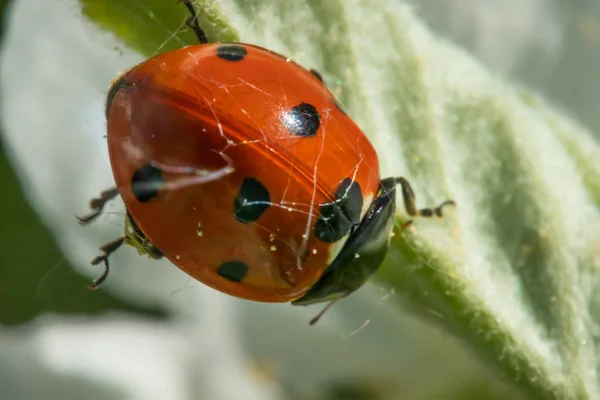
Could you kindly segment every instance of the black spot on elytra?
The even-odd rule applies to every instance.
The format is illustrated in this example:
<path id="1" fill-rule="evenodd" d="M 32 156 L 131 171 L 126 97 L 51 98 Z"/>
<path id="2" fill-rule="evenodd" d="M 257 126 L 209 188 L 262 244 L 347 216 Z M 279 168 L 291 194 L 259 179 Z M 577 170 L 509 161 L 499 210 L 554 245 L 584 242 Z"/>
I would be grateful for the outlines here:
<path id="1" fill-rule="evenodd" d="M 357 182 L 349 178 L 345 178 L 335 192 L 335 199 L 332 203 L 322 204 L 320 211 L 321 217 L 316 221 L 315 228 L 315 235 L 321 240 L 325 242 L 332 243 L 338 241 L 350 232 L 353 227 L 357 226 L 360 222 L 363 198 L 360 186 Z"/>
<path id="2" fill-rule="evenodd" d="M 248 53 L 246 48 L 244 46 L 236 44 L 223 44 L 218 46 L 216 51 L 216 55 L 220 58 L 227 61 L 240 61 L 244 59 Z"/>
<path id="3" fill-rule="evenodd" d="M 336 98 L 332 97 L 331 99 L 334 104 L 339 111 L 346 115 L 348 115 L 347 114 L 339 102 Z"/>
<path id="4" fill-rule="evenodd" d="M 313 69 L 310 70 L 310 71 L 312 75 L 316 77 L 322 83 L 324 83 L 324 80 L 321 74 L 317 71 Z"/>
<path id="5" fill-rule="evenodd" d="M 131 182 L 131 188 L 136 199 L 140 202 L 145 203 L 156 197 L 163 184 L 163 179 L 162 172 L 157 168 L 149 164 L 146 164 L 134 172 Z"/>
<path id="6" fill-rule="evenodd" d="M 286 128 L 291 131 L 294 135 L 306 137 L 315 136 L 320 126 L 320 117 L 318 112 L 313 105 L 306 103 L 302 103 L 283 113 L 282 118 L 283 123 Z"/>
<path id="7" fill-rule="evenodd" d="M 231 261 L 227 261 L 223 263 L 218 267 L 217 271 L 219 275 L 231 281 L 236 282 L 241 282 L 246 276 L 248 272 L 249 268 L 246 264 L 240 261 L 235 260 Z"/>
<path id="8" fill-rule="evenodd" d="M 266 210 L 270 205 L 270 195 L 267 189 L 261 182 L 254 178 L 245 178 L 234 202 L 234 214 L 237 220 L 243 223 L 249 223 L 257 220 Z"/>

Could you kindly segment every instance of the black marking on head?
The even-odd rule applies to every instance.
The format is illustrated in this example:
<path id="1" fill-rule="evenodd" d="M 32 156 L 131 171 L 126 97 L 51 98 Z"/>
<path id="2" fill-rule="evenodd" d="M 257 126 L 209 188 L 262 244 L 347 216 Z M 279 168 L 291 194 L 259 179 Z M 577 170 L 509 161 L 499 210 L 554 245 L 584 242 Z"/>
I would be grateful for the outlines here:
<path id="1" fill-rule="evenodd" d="M 254 178 L 245 178 L 234 202 L 234 214 L 237 220 L 243 223 L 248 223 L 256 221 L 267 209 L 270 205 L 270 195 L 267 189 L 261 182 Z"/>
<path id="2" fill-rule="evenodd" d="M 344 114 L 345 115 L 347 115 L 346 111 L 344 110 L 338 100 L 334 97 L 330 98 L 338 110 Z"/>
<path id="3" fill-rule="evenodd" d="M 337 256 L 307 293 L 300 298 L 291 302 L 295 305 L 307 305 L 327 301 L 332 301 L 346 296 L 359 288 L 376 272 L 386 255 L 390 243 L 389 236 L 394 225 L 395 201 L 395 189 L 398 183 L 394 177 L 381 180 L 379 189 L 373 201 L 363 217 L 358 227 L 350 236 Z"/>
<path id="4" fill-rule="evenodd" d="M 335 200 L 331 203 L 327 203 L 322 205 L 320 210 L 321 216 L 315 223 L 315 235 L 321 240 L 328 243 L 332 243 L 336 242 L 348 234 L 352 229 L 360 224 L 360 220 L 363 201 L 361 189 L 359 184 L 350 178 L 345 178 L 335 192 Z"/>
<path id="5" fill-rule="evenodd" d="M 158 195 L 158 192 L 164 182 L 162 172 L 157 168 L 149 164 L 146 164 L 134 172 L 131 182 L 131 188 L 137 200 L 142 203 L 146 203 Z"/>
<path id="6" fill-rule="evenodd" d="M 320 126 L 320 117 L 318 111 L 313 105 L 303 102 L 282 114 L 282 121 L 285 127 L 297 136 L 308 137 L 315 136 Z"/>
<path id="7" fill-rule="evenodd" d="M 223 44 L 218 46 L 216 51 L 216 55 L 220 58 L 227 61 L 232 61 L 236 62 L 244 59 L 248 53 L 246 48 L 244 46 L 236 44 Z"/>
<path id="8" fill-rule="evenodd" d="M 218 274 L 223 277 L 231 281 L 236 282 L 241 282 L 246 276 L 248 272 L 249 268 L 245 263 L 241 261 L 234 260 L 232 261 L 227 261 L 221 264 L 217 269 Z"/>

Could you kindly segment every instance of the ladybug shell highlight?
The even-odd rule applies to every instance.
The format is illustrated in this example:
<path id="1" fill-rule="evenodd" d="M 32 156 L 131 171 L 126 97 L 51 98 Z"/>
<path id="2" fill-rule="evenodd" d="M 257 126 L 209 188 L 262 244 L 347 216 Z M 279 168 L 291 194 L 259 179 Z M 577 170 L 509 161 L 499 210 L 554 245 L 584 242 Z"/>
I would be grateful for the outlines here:
<path id="1" fill-rule="evenodd" d="M 316 282 L 336 257 L 373 202 L 380 184 L 378 161 L 374 148 L 356 124 L 342 111 L 334 97 L 318 78 L 309 71 L 273 52 L 247 44 L 203 44 L 183 48 L 151 58 L 121 76 L 112 86 L 107 101 L 108 146 L 115 181 L 136 229 L 173 263 L 194 278 L 218 290 L 238 297 L 265 302 L 288 302 L 302 297 Z"/>

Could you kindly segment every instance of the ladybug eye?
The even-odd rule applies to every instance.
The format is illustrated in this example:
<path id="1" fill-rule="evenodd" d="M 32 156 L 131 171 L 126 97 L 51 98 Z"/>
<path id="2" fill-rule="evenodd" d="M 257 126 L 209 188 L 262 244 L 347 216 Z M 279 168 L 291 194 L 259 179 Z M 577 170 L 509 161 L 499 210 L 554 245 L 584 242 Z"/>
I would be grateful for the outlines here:
<path id="1" fill-rule="evenodd" d="M 313 105 L 306 103 L 301 103 L 290 110 L 282 114 L 282 121 L 285 127 L 289 130 L 296 136 L 301 136 L 306 137 L 311 136 L 315 136 L 320 126 L 320 117 L 318 112 Z"/>
<path id="2" fill-rule="evenodd" d="M 131 180 L 131 188 L 136 199 L 140 202 L 145 203 L 156 197 L 164 182 L 162 172 L 157 168 L 149 164 L 146 164 L 135 171 Z"/>
<path id="3" fill-rule="evenodd" d="M 349 178 L 345 178 L 336 191 L 334 202 L 323 204 L 320 211 L 321 216 L 317 221 L 315 225 L 315 235 L 324 242 L 332 243 L 337 241 L 349 233 L 353 226 L 359 223 L 361 215 L 363 200 L 360 185 L 356 182 Z"/>

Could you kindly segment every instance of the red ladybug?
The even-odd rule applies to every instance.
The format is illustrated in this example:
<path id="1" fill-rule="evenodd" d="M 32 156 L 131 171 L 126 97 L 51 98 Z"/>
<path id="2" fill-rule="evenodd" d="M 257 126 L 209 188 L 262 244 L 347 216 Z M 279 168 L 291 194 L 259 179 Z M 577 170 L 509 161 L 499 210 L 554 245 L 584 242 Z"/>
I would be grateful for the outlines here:
<path id="1" fill-rule="evenodd" d="M 257 46 L 238 43 L 210 43 L 198 23 L 191 0 L 183 0 L 192 15 L 188 22 L 202 44 L 181 48 L 149 59 L 120 76 L 109 90 L 106 107 L 108 148 L 116 186 L 90 202 L 94 212 L 80 221 L 83 225 L 96 218 L 110 199 L 121 195 L 127 210 L 125 235 L 101 248 L 102 255 L 93 260 L 92 264 L 105 263 L 105 273 L 90 286 L 96 288 L 108 275 L 108 256 L 124 243 L 153 259 L 165 257 L 192 277 L 222 292 L 245 299 L 264 302 L 290 302 L 298 306 L 340 299 L 361 287 L 380 265 L 387 251 L 395 214 L 395 188 L 400 183 L 406 212 L 412 216 L 442 216 L 442 206 L 454 203 L 448 200 L 434 209 L 417 210 L 413 192 L 408 182 L 400 177 L 380 179 L 377 154 L 368 139 L 347 114 L 324 84 L 319 73 L 305 69 L 283 56 Z"/>

